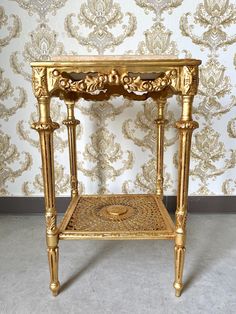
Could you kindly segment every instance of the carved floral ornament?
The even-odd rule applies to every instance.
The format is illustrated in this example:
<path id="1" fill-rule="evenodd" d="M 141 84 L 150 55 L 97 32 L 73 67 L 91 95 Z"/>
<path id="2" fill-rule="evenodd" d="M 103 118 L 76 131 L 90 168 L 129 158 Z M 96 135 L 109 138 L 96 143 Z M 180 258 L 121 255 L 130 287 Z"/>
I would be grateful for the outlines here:
<path id="1" fill-rule="evenodd" d="M 197 76 L 197 67 L 191 66 L 184 66 L 182 69 L 182 75 L 178 74 L 179 70 L 178 68 L 174 68 L 165 72 L 157 73 L 157 77 L 153 79 L 142 79 L 140 75 L 131 74 L 127 72 L 121 73 L 114 69 L 109 73 L 97 73 L 89 74 L 83 73 L 84 78 L 77 80 L 73 79 L 70 77 L 64 77 L 62 72 L 56 69 L 48 69 L 48 75 L 45 67 L 37 67 L 33 68 L 33 84 L 34 92 L 36 97 L 46 97 L 55 90 L 60 89 L 66 92 L 74 92 L 87 93 L 93 95 L 97 95 L 102 92 L 106 92 L 109 85 L 118 85 L 123 86 L 124 90 L 129 93 L 133 93 L 140 95 L 152 92 L 159 92 L 168 87 L 175 93 L 180 91 L 186 95 L 192 95 L 196 94 L 198 83 Z M 49 82 L 47 85 L 47 75 L 49 78 Z"/>
<path id="2" fill-rule="evenodd" d="M 82 92 L 93 94 L 98 94 L 101 92 L 105 92 L 107 85 L 122 85 L 126 91 L 138 93 L 157 92 L 162 90 L 166 87 L 171 87 L 174 89 L 176 88 L 177 80 L 177 71 L 173 69 L 162 74 L 153 80 L 142 80 L 140 76 L 131 76 L 126 72 L 121 74 L 116 70 L 112 70 L 109 74 L 105 74 L 99 73 L 94 76 L 86 75 L 84 79 L 78 81 L 63 77 L 61 73 L 57 70 L 54 70 L 52 74 L 56 79 L 54 86 L 57 86 L 65 91 Z"/>
<path id="3" fill-rule="evenodd" d="M 37 68 L 33 68 L 33 74 L 32 81 L 34 93 L 36 97 L 48 96 L 47 85 L 47 75 L 46 68 L 42 67 L 35 67 Z"/>

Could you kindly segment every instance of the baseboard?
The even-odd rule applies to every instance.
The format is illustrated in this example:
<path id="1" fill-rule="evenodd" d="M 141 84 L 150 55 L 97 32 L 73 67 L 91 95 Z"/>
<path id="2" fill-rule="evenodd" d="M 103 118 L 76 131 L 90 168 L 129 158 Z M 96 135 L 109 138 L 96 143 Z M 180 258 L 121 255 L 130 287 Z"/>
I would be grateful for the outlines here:
<path id="1" fill-rule="evenodd" d="M 188 200 L 188 204 L 189 212 L 196 213 L 236 213 L 236 196 L 189 196 Z M 33 214 L 40 214 L 44 212 L 44 201 L 43 197 L 0 197 L 0 214 L 18 215 Z M 64 213 L 69 203 L 70 199 L 69 197 L 58 197 L 56 200 L 56 206 L 58 213 Z M 176 207 L 176 196 L 164 196 L 164 202 L 169 211 L 173 213 Z"/>
<path id="2" fill-rule="evenodd" d="M 188 199 L 188 210 L 189 212 L 198 213 L 236 213 L 236 196 L 189 196 Z M 176 196 L 166 196 L 166 198 L 164 201 L 166 206 L 170 212 L 175 211 L 176 205 Z"/>

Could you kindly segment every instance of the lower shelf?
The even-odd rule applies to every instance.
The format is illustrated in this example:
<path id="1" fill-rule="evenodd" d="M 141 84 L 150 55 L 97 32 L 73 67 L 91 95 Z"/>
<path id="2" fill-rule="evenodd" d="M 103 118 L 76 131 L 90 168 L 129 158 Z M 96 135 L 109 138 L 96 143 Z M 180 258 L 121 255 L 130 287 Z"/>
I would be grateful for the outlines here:
<path id="1" fill-rule="evenodd" d="M 174 225 L 161 199 L 155 195 L 151 194 L 120 194 L 116 195 L 112 194 L 110 195 L 84 195 L 74 198 L 71 202 L 59 228 L 59 239 L 173 239 L 175 236 L 175 230 Z"/>

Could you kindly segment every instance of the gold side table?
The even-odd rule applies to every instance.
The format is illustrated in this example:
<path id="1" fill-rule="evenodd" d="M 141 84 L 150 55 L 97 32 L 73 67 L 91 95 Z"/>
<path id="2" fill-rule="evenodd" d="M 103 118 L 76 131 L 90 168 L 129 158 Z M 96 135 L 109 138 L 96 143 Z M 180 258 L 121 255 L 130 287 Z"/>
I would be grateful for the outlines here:
<path id="1" fill-rule="evenodd" d="M 194 96 L 197 92 L 198 80 L 198 67 L 202 61 L 193 59 L 160 59 L 155 56 L 90 56 L 70 57 L 66 56 L 52 61 L 32 63 L 33 77 L 32 76 L 34 94 L 38 101 L 39 115 L 39 122 L 33 123 L 32 128 L 38 131 L 40 138 L 45 198 L 46 236 L 50 275 L 50 288 L 54 296 L 58 294 L 60 286 L 58 278 L 58 240 L 91 239 L 121 239 L 169 239 L 175 241 L 175 278 L 174 285 L 176 296 L 180 296 L 183 286 L 182 280 L 185 250 L 187 202 L 191 138 L 193 130 L 198 127 L 198 123 L 192 120 L 192 105 Z M 152 97 L 156 101 L 158 112 L 156 121 L 157 127 L 157 163 L 156 194 L 79 195 L 78 191 L 76 149 L 76 127 L 79 122 L 74 115 L 75 102 L 80 98 L 91 100 L 107 99 L 112 95 L 122 95 L 127 98 L 142 100 Z M 176 221 L 174 225 L 162 201 L 163 195 L 163 155 L 164 127 L 165 123 L 164 110 L 166 99 L 174 94 L 182 95 L 182 111 L 179 121 L 175 124 L 179 131 L 178 188 L 176 215 Z M 53 144 L 53 132 L 60 127 L 58 123 L 51 120 L 50 113 L 50 97 L 59 97 L 63 99 L 67 107 L 67 118 L 62 122 L 67 126 L 69 149 L 71 188 L 71 201 L 60 225 L 56 224 L 57 213 L 55 205 L 55 190 Z"/>

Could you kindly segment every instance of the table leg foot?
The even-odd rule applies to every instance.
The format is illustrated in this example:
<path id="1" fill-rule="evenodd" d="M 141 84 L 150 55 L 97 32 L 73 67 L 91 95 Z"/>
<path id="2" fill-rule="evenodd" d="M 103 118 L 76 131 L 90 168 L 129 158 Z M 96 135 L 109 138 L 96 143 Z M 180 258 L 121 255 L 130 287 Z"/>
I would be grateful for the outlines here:
<path id="1" fill-rule="evenodd" d="M 56 283 L 50 284 L 50 289 L 52 293 L 52 294 L 55 298 L 59 293 L 60 285 L 59 281 Z"/>
<path id="2" fill-rule="evenodd" d="M 50 289 L 52 292 L 53 296 L 57 296 L 59 292 L 60 286 L 60 284 L 58 280 L 58 257 L 59 257 L 58 247 L 56 248 L 48 248 L 48 258 L 49 262 L 50 278 Z"/>
<path id="3" fill-rule="evenodd" d="M 183 289 L 183 285 L 177 284 L 179 283 L 174 283 L 175 292 L 175 296 L 178 297 L 180 297 Z"/>
<path id="4" fill-rule="evenodd" d="M 175 279 L 174 286 L 176 293 L 174 294 L 178 297 L 180 296 L 183 288 L 182 278 L 183 276 L 184 258 L 185 256 L 185 247 L 180 246 L 176 245 L 178 246 L 175 246 Z"/>

